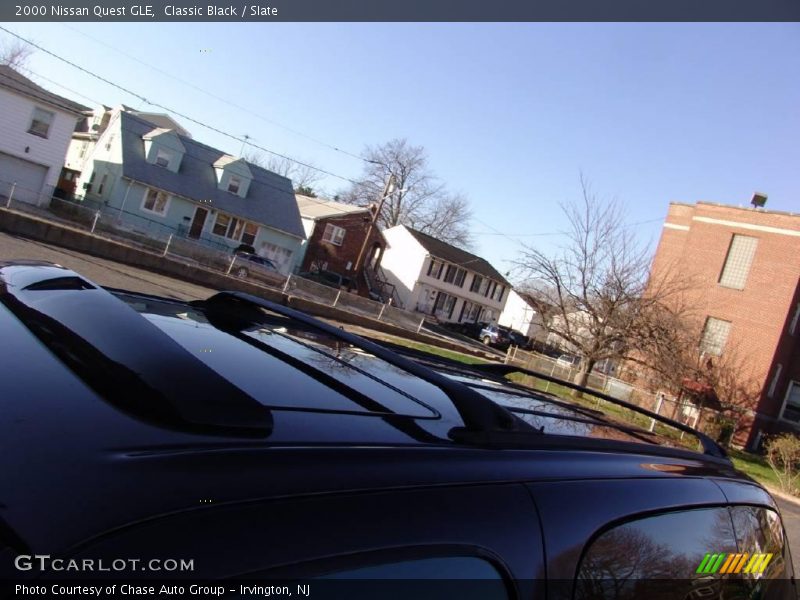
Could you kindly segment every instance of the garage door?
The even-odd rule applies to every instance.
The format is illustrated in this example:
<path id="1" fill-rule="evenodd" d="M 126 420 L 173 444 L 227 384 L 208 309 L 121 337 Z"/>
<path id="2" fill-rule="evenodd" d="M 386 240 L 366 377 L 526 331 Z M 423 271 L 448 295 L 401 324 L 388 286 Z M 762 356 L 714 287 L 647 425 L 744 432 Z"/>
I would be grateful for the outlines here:
<path id="1" fill-rule="evenodd" d="M 0 195 L 7 197 L 14 182 L 16 182 L 13 199 L 29 202 L 37 203 L 48 171 L 47 167 L 6 154 L 0 152 Z"/>

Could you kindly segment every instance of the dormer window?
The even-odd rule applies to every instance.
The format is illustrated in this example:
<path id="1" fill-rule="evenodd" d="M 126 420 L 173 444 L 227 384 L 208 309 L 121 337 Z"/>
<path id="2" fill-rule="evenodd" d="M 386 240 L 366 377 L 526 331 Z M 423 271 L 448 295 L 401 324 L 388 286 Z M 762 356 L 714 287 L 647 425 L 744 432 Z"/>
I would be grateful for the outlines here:
<path id="1" fill-rule="evenodd" d="M 234 194 L 242 198 L 247 198 L 249 188 L 253 180 L 253 174 L 245 160 L 228 155 L 224 155 L 214 161 L 213 166 L 217 180 L 218 189 Z"/>
<path id="2" fill-rule="evenodd" d="M 240 188 L 241 184 L 241 180 L 239 177 L 232 175 L 229 179 L 228 184 L 227 191 L 238 195 Z"/>
<path id="3" fill-rule="evenodd" d="M 155 164 L 160 167 L 169 168 L 171 158 L 171 154 L 162 148 L 158 148 L 156 153 Z"/>

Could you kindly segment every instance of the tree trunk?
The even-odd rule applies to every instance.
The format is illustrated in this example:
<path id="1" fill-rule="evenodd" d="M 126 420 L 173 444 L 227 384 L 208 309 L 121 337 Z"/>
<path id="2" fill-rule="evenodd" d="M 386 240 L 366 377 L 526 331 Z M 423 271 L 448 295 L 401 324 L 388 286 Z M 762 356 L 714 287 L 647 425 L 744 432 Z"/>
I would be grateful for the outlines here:
<path id="1" fill-rule="evenodd" d="M 585 387 L 587 387 L 589 376 L 596 362 L 594 359 L 582 359 L 579 369 L 573 380 L 575 384 Z M 578 390 L 573 390 L 572 395 L 575 398 L 583 398 L 583 393 Z"/>

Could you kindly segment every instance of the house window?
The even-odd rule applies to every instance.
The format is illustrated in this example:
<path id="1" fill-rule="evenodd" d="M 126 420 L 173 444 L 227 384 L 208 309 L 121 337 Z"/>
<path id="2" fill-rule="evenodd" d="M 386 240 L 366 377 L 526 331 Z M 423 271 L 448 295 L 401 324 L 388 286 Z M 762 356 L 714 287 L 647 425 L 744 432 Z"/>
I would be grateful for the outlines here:
<path id="1" fill-rule="evenodd" d="M 497 283 L 492 281 L 487 287 L 484 294 L 485 297 L 492 297 L 497 286 Z"/>
<path id="2" fill-rule="evenodd" d="M 707 317 L 701 339 L 700 346 L 701 351 L 710 355 L 715 356 L 721 355 L 729 334 L 731 322 L 711 317 Z"/>
<path id="3" fill-rule="evenodd" d="M 453 283 L 459 287 L 463 287 L 463 284 L 466 277 L 466 270 L 458 268 Z"/>
<path id="4" fill-rule="evenodd" d="M 157 149 L 155 164 L 161 167 L 168 168 L 171 160 L 171 154 L 168 152 L 160 148 Z"/>
<path id="5" fill-rule="evenodd" d="M 148 189 L 145 195 L 141 208 L 145 211 L 153 213 L 162 216 L 166 214 L 169 199 L 168 195 L 163 192 L 153 189 Z"/>
<path id="6" fill-rule="evenodd" d="M 238 194 L 240 189 L 241 184 L 241 180 L 239 177 L 231 175 L 229 179 L 227 190 L 232 193 Z"/>
<path id="7" fill-rule="evenodd" d="M 505 287 L 501 285 L 497 287 L 493 295 L 493 299 L 497 301 L 502 301 L 503 295 L 504 295 Z"/>
<path id="8" fill-rule="evenodd" d="M 258 230 L 258 226 L 252 223 L 248 222 L 245 225 L 241 240 L 242 243 L 250 245 L 254 245 L 255 239 L 257 235 Z"/>
<path id="9" fill-rule="evenodd" d="M 444 264 L 431 257 L 428 270 L 427 275 L 436 279 L 440 279 Z"/>
<path id="10" fill-rule="evenodd" d="M 733 234 L 728 252 L 719 280 L 719 284 L 725 287 L 742 290 L 744 288 L 756 249 L 758 241 L 755 237 Z"/>
<path id="11" fill-rule="evenodd" d="M 338 246 L 342 245 L 345 234 L 345 229 L 329 223 L 327 223 L 322 238 L 323 242 L 328 242 Z"/>
<path id="12" fill-rule="evenodd" d="M 84 158 L 86 154 L 88 147 L 88 142 L 84 141 L 83 141 L 80 147 L 79 158 Z"/>
<path id="13" fill-rule="evenodd" d="M 223 213 L 218 213 L 216 217 L 214 225 L 212 229 L 212 234 L 220 236 L 225 236 L 232 219 L 231 217 Z"/>
<path id="14" fill-rule="evenodd" d="M 55 116 L 54 112 L 47 111 L 37 107 L 35 107 L 28 133 L 44 138 L 48 138 L 50 127 Z"/>
<path id="15" fill-rule="evenodd" d="M 473 278 L 470 288 L 470 292 L 478 293 L 479 290 L 483 279 L 482 277 L 476 274 Z"/>
<path id="16" fill-rule="evenodd" d="M 785 420 L 796 422 L 800 422 L 800 382 L 796 381 L 792 381 L 788 386 L 784 408 L 781 418 Z"/>
<path id="17" fill-rule="evenodd" d="M 448 283 L 452 283 L 453 279 L 454 279 L 456 267 L 452 265 L 448 265 L 444 276 L 444 282 Z"/>
<path id="18" fill-rule="evenodd" d="M 101 181 L 97 191 L 98 195 L 102 195 L 103 193 L 104 188 L 107 182 L 108 176 L 108 174 L 104 174 L 101 179 Z"/>

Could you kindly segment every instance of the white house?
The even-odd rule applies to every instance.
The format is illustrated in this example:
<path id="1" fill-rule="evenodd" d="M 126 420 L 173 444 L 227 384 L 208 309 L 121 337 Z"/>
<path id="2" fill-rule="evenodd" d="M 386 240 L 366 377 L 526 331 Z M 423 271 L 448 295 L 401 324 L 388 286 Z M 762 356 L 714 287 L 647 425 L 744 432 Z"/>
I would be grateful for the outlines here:
<path id="1" fill-rule="evenodd" d="M 486 260 L 468 252 L 405 226 L 400 225 L 382 231 L 387 243 L 381 265 L 386 279 L 393 285 L 404 308 L 430 314 L 445 322 L 496 322 L 505 305 L 510 284 Z"/>
<path id="2" fill-rule="evenodd" d="M 530 300 L 528 295 L 523 293 L 519 293 L 514 290 L 510 290 L 505 306 L 498 320 L 498 324 L 509 327 L 527 336 L 532 339 L 539 339 L 543 336 L 544 330 L 542 321 Z"/>
<path id="3" fill-rule="evenodd" d="M 13 189 L 13 199 L 37 204 L 49 199 L 58 183 L 73 130 L 85 107 L 48 91 L 8 66 L 0 65 L 0 169 L 0 196 L 8 197 Z"/>

